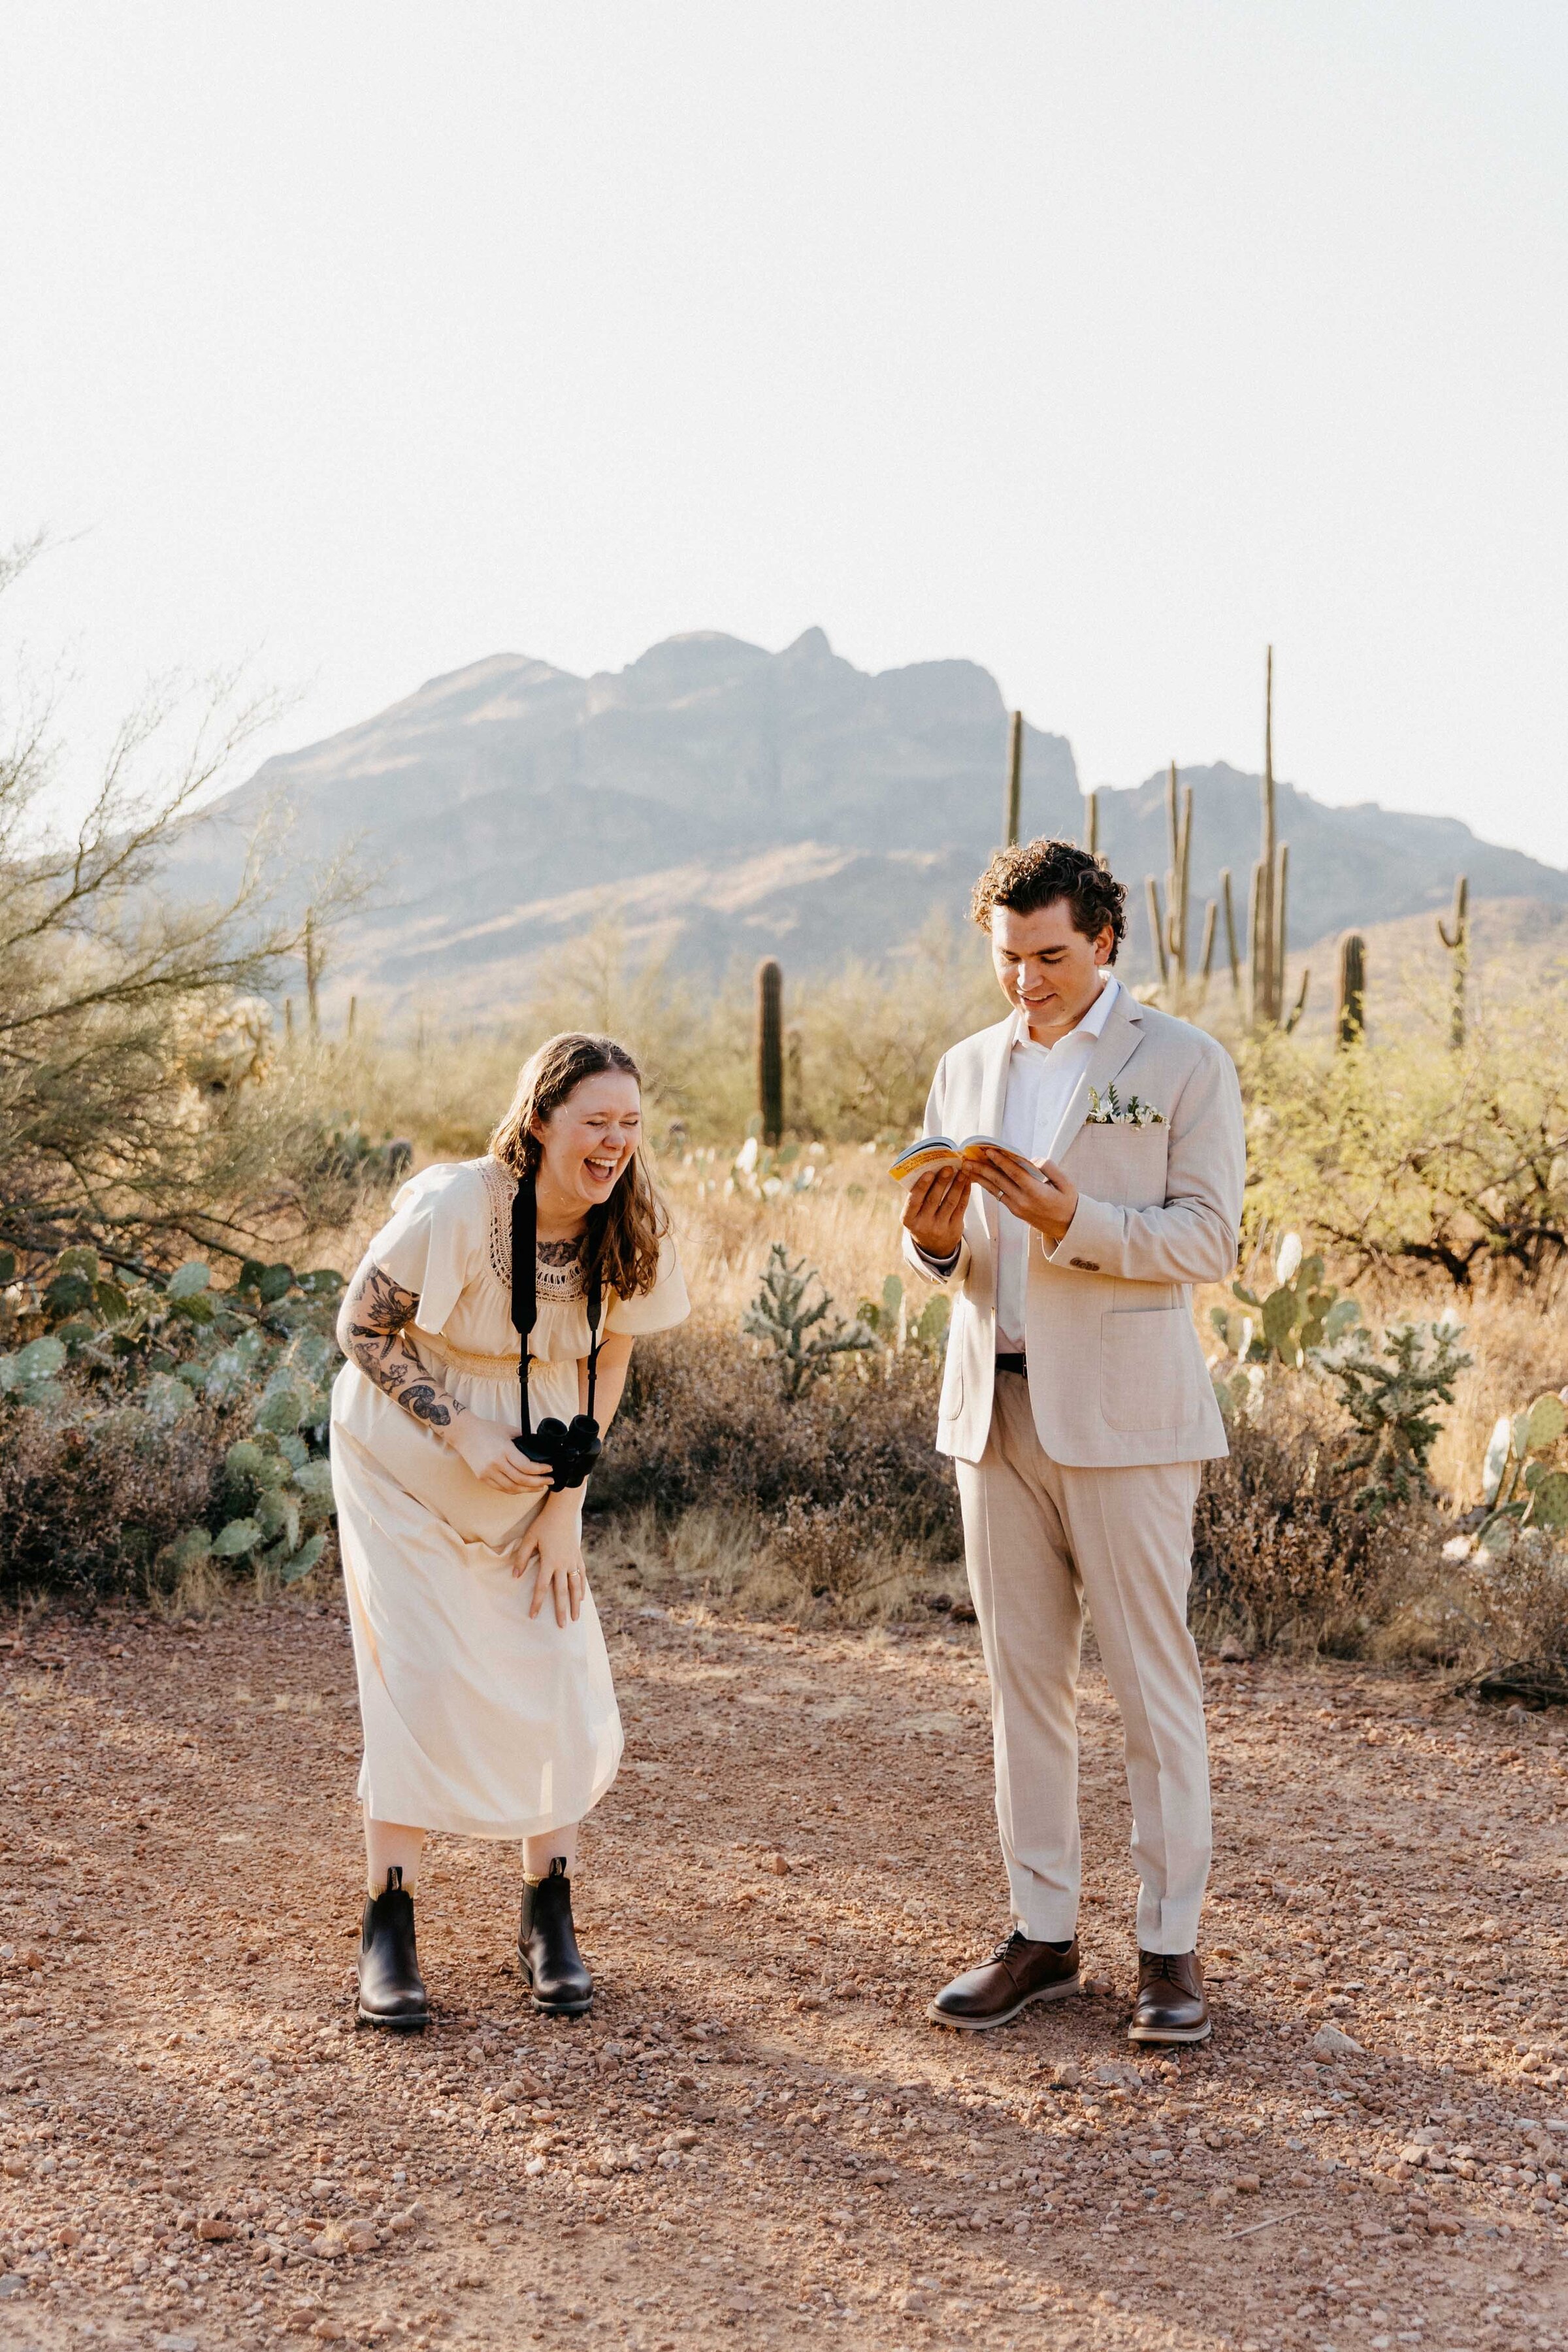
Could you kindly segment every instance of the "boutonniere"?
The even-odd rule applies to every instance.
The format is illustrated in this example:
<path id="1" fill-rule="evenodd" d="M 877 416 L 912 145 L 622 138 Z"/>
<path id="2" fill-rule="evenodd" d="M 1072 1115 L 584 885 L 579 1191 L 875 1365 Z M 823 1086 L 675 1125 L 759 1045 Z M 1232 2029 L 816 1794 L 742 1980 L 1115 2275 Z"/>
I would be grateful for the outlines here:
<path id="1" fill-rule="evenodd" d="M 1089 1107 L 1086 1123 L 1103 1126 L 1122 1125 L 1141 1128 L 1166 1123 L 1163 1113 L 1152 1105 L 1142 1102 L 1134 1093 L 1123 1104 L 1112 1084 L 1102 1097 L 1093 1087 L 1089 1087 Z"/>

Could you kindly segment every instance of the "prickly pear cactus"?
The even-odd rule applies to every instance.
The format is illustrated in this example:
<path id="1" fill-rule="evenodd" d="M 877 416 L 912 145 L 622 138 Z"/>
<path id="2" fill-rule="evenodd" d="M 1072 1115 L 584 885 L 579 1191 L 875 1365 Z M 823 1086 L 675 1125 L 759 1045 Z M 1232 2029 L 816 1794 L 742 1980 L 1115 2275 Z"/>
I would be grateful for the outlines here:
<path id="1" fill-rule="evenodd" d="M 135 1444 L 138 1427 L 151 1443 L 205 1404 L 231 1432 L 205 1523 L 188 1528 L 159 1554 L 155 1572 L 172 1580 L 206 1559 L 297 1580 L 317 1563 L 324 1549 L 333 1505 L 327 1448 L 331 1383 L 341 1359 L 332 1332 L 342 1278 L 330 1268 L 299 1274 L 285 1262 L 246 1261 L 231 1288 L 219 1288 L 206 1262 L 190 1259 L 163 1276 L 109 1270 L 90 1249 L 74 1247 L 23 1274 L 14 1252 L 0 1251 L 0 1414 L 36 1412 L 79 1416 L 86 1431 L 113 1424 L 120 1441 Z"/>

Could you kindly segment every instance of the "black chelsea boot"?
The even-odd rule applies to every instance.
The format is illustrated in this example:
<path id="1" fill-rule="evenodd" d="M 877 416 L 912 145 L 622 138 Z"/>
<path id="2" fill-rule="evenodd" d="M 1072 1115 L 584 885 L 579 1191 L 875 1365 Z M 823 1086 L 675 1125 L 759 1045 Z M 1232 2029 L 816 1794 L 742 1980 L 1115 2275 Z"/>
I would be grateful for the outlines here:
<path id="1" fill-rule="evenodd" d="M 593 2003 L 593 1979 L 578 1947 L 571 1908 L 571 1885 L 563 1857 L 556 1856 L 543 1880 L 524 1883 L 518 1948 L 522 1973 L 531 1989 L 531 2003 L 535 2010 L 552 2015 L 576 2016 L 584 2013 Z"/>
<path id="2" fill-rule="evenodd" d="M 358 2016 L 363 2022 L 405 2030 L 422 2030 L 429 2021 L 429 2002 L 416 1957 L 413 1897 L 403 1889 L 401 1866 L 390 1867 L 384 1892 L 365 1901 L 358 1967 Z"/>

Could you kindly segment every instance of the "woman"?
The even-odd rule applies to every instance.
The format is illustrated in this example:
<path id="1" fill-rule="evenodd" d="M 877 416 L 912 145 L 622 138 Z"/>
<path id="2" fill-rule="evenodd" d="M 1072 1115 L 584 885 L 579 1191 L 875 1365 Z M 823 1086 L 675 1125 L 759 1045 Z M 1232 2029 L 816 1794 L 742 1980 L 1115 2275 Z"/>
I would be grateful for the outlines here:
<path id="1" fill-rule="evenodd" d="M 359 1963 L 359 2016 L 374 2024 L 423 2027 L 429 2007 L 416 1953 L 414 1906 L 422 1847 L 430 1830 L 521 1842 L 524 1874 L 518 1954 L 535 2009 L 574 2016 L 589 2008 L 594 1986 L 575 1940 L 570 1900 L 577 1824 L 614 1781 L 623 1740 L 607 1655 L 581 1559 L 582 1462 L 535 1458 L 579 1412 L 608 1423 L 623 1391 L 635 1335 L 680 1322 L 689 1307 L 663 1211 L 640 1157 L 640 1075 L 630 1055 L 610 1039 L 567 1033 L 547 1041 L 523 1067 L 513 1103 L 480 1160 L 428 1168 L 404 1186 L 345 1295 L 337 1330 L 347 1359 L 333 1390 L 331 1462 L 365 1742 L 360 1785 L 369 1876 Z M 526 1437 L 519 1368 L 523 1346 L 529 1360 Z"/>

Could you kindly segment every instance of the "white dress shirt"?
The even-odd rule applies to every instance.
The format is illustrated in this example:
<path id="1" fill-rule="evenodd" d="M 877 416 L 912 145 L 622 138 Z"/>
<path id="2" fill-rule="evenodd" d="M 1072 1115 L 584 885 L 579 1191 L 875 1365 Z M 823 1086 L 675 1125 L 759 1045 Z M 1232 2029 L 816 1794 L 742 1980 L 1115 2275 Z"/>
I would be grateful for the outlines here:
<path id="1" fill-rule="evenodd" d="M 1001 1138 L 1009 1147 L 1033 1161 L 1057 1157 L 1061 1124 L 1101 1034 L 1120 988 L 1114 974 L 1106 971 L 1097 998 L 1074 1028 L 1048 1047 L 1031 1040 L 1024 1014 L 1015 1013 Z M 1029 1250 L 1036 1230 L 999 1203 L 998 1279 L 996 1307 L 996 1346 L 1001 1352 L 1024 1351 Z"/>

